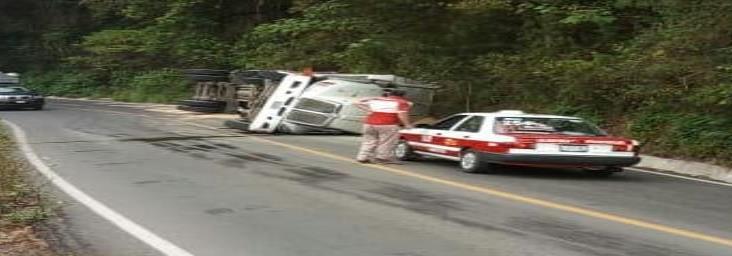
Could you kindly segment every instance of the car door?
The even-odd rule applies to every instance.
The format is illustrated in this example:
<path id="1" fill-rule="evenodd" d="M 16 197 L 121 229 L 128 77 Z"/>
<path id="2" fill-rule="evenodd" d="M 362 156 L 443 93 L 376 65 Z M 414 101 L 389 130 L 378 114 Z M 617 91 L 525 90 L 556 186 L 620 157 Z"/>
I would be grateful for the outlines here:
<path id="1" fill-rule="evenodd" d="M 476 148 L 477 144 L 481 143 L 480 137 L 480 133 L 484 128 L 486 118 L 483 116 L 474 115 L 466 118 L 461 122 L 455 125 L 444 137 L 445 137 L 442 142 L 444 146 L 453 147 L 457 147 L 461 149 L 466 148 Z M 455 157 L 459 156 L 459 152 L 452 152 L 458 154 L 450 155 Z"/>
<path id="2" fill-rule="evenodd" d="M 426 128 L 421 132 L 421 137 L 418 143 L 414 143 L 415 150 L 431 155 L 449 158 L 459 154 L 459 147 L 445 145 L 452 128 L 469 116 L 461 114 L 448 117 L 439 121 L 433 125 Z"/>

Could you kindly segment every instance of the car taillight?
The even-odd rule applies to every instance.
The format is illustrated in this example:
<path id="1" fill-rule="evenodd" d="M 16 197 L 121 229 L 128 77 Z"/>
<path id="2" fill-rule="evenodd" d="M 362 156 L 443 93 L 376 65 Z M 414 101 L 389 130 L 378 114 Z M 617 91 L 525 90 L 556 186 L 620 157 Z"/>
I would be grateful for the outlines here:
<path id="1" fill-rule="evenodd" d="M 534 149 L 536 148 L 536 144 L 533 142 L 514 142 L 516 143 L 511 143 L 510 147 L 512 148 L 523 149 Z"/>
<path id="2" fill-rule="evenodd" d="M 633 145 L 613 145 L 613 151 L 624 152 L 634 151 L 633 150 Z"/>

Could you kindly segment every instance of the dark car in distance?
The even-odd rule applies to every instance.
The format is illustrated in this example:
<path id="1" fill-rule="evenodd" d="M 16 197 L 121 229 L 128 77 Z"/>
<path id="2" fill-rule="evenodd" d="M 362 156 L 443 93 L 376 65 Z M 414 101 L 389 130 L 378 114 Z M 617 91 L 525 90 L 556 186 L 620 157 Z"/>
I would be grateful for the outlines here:
<path id="1" fill-rule="evenodd" d="M 25 109 L 42 110 L 45 104 L 45 100 L 43 96 L 33 91 L 23 87 L 13 86 L 9 87 L 0 87 L 0 109 Z"/>

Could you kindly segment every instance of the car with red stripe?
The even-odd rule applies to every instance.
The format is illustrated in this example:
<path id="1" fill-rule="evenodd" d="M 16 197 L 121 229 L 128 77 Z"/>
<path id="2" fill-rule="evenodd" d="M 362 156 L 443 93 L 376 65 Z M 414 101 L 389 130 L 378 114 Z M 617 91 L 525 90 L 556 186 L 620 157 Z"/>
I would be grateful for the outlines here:
<path id="1" fill-rule="evenodd" d="M 622 168 L 637 164 L 640 160 L 638 153 L 639 145 L 637 141 L 621 137 L 610 136 L 596 126 L 578 117 L 552 115 L 528 114 L 521 111 L 501 111 L 488 113 L 463 113 L 450 116 L 430 125 L 419 125 L 415 128 L 405 129 L 400 132 L 401 140 L 395 151 L 398 158 L 402 160 L 413 160 L 426 156 L 459 161 L 462 169 L 467 172 L 490 171 L 498 165 L 581 168 L 595 174 L 608 175 L 622 170 Z"/>

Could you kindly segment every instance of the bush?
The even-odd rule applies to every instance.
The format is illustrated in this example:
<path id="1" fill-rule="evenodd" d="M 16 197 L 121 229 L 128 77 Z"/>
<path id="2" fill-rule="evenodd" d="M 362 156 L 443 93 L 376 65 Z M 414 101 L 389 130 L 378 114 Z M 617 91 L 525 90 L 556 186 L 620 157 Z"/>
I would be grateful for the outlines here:
<path id="1" fill-rule="evenodd" d="M 14 144 L 9 137 L 3 126 L 0 126 L 0 229 L 15 225 L 32 225 L 48 218 L 51 210 L 42 196 L 40 188 L 29 182 L 23 173 L 29 170 L 28 166 L 16 155 Z"/>
<path id="2" fill-rule="evenodd" d="M 690 113 L 670 113 L 662 111 L 643 111 L 634 118 L 629 127 L 630 134 L 642 141 L 645 145 L 645 150 L 664 156 L 678 157 L 682 156 L 724 164 L 732 164 L 732 119 L 728 117 Z"/>
<path id="3" fill-rule="evenodd" d="M 98 92 L 98 90 L 102 83 L 92 74 L 80 73 L 78 71 L 72 72 L 68 72 L 64 70 L 59 70 L 41 73 L 33 73 L 27 74 L 24 80 L 24 84 L 31 88 L 39 91 L 46 95 L 76 97 L 86 97 L 91 96 Z"/>
<path id="4" fill-rule="evenodd" d="M 113 77 L 112 82 L 115 86 L 113 87 L 112 98 L 116 100 L 124 101 L 137 102 L 169 103 L 189 97 L 191 93 L 191 87 L 187 81 L 176 71 L 170 70 L 162 70 L 160 71 L 152 71 L 141 73 L 136 75 L 125 73 L 118 73 Z"/>

